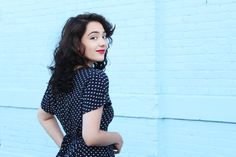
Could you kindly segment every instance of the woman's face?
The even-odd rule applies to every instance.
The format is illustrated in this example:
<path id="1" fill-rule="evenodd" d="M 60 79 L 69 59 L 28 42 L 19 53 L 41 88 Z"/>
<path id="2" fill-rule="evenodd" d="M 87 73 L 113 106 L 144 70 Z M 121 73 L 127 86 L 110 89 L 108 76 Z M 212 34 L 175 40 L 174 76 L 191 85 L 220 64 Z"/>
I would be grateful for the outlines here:
<path id="1" fill-rule="evenodd" d="M 83 44 L 85 48 L 85 52 L 84 54 L 87 59 L 89 59 L 89 65 L 91 65 L 95 62 L 99 62 L 104 60 L 105 56 L 106 50 L 108 47 L 108 43 L 106 37 L 106 33 L 101 23 L 93 21 L 92 21 L 87 24 L 86 30 L 84 34 L 81 39 L 81 43 Z"/>

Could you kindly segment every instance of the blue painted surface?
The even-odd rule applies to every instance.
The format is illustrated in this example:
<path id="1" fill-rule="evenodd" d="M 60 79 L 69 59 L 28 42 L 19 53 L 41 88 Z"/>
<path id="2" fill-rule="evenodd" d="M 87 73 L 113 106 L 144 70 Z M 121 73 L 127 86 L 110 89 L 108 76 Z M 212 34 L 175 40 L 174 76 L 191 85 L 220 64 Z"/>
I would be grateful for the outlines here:
<path id="1" fill-rule="evenodd" d="M 102 14 L 116 25 L 116 30 L 113 38 L 114 42 L 109 52 L 110 63 L 106 70 L 110 80 L 110 93 L 116 116 L 111 126 L 111 130 L 120 130 L 124 137 L 125 142 L 123 151 L 118 157 L 181 157 L 185 156 L 198 157 L 234 157 L 236 153 L 235 149 L 236 133 L 235 99 L 236 93 L 236 48 L 235 44 L 236 38 L 236 0 L 215 1 L 207 0 L 178 0 L 174 1 L 168 0 L 157 0 L 137 1 L 127 0 L 113 1 L 105 0 L 96 2 L 87 0 L 58 1 L 54 0 L 46 1 L 36 1 L 24 0 L 20 1 L 0 1 L 0 100 L 0 156 L 13 157 L 19 156 L 28 157 L 54 156 L 58 149 L 39 125 L 36 116 L 36 109 L 39 105 L 50 75 L 46 67 L 51 63 L 52 53 L 60 34 L 61 29 L 68 17 L 88 11 Z"/>
<path id="2" fill-rule="evenodd" d="M 166 0 L 157 2 L 157 15 L 158 19 L 157 24 L 159 29 L 157 34 L 160 38 L 157 43 L 158 47 L 158 82 L 159 91 L 158 100 L 158 108 L 159 117 L 157 125 L 158 141 L 158 156 L 163 157 L 181 157 L 185 156 L 198 157 L 234 157 L 236 153 L 235 148 L 236 130 L 236 117 L 234 112 L 236 108 L 236 101 L 235 97 L 236 81 L 236 62 L 235 47 L 236 20 L 232 18 L 236 13 L 236 1 L 228 0 L 224 1 L 196 0 L 191 1 L 185 0 L 172 1 L 170 0 Z"/>

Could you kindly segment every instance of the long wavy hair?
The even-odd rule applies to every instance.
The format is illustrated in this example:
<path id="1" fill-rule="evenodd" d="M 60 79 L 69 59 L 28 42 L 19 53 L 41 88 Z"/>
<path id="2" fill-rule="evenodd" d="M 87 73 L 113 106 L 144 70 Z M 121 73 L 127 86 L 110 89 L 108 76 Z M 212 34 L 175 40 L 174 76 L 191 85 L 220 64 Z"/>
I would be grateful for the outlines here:
<path id="1" fill-rule="evenodd" d="M 71 90 L 73 86 L 73 79 L 76 67 L 79 66 L 88 67 L 88 59 L 84 57 L 85 50 L 85 46 L 81 43 L 81 39 L 84 34 L 86 30 L 86 27 L 89 22 L 94 21 L 101 23 L 106 33 L 106 36 L 108 40 L 108 49 L 112 42 L 112 38 L 111 37 L 115 29 L 115 27 L 110 23 L 102 16 L 98 14 L 94 13 L 84 13 L 86 14 L 81 14 L 74 17 L 70 17 L 67 21 L 61 33 L 61 37 L 57 47 L 55 48 L 54 53 L 54 59 L 52 64 L 49 68 L 52 74 L 49 84 L 52 86 L 53 93 L 60 93 L 67 92 Z M 103 61 L 94 63 L 93 67 L 97 69 L 105 70 L 107 63 L 107 56 L 108 50 L 105 52 L 105 57 Z"/>

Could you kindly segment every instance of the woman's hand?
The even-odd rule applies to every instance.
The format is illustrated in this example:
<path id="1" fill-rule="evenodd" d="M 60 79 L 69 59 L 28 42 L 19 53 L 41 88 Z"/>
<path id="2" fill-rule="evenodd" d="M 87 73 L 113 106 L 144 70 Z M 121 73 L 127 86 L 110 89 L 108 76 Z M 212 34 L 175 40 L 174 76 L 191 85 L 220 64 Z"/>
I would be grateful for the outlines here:
<path id="1" fill-rule="evenodd" d="M 122 136 L 118 133 L 117 132 L 118 136 L 118 140 L 117 143 L 114 144 L 114 148 L 115 146 L 114 150 L 115 154 L 117 154 L 121 152 L 121 149 L 123 145 L 123 141 Z"/>

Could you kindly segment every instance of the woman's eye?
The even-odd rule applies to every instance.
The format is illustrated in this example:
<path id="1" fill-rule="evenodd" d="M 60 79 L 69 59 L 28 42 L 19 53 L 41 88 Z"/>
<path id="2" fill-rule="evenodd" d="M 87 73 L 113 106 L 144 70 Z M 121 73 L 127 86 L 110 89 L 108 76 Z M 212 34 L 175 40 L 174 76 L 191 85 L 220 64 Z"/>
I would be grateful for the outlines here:
<path id="1" fill-rule="evenodd" d="M 95 40 L 99 38 L 97 37 L 90 37 L 91 40 Z"/>
<path id="2" fill-rule="evenodd" d="M 103 39 L 107 39 L 107 37 L 105 36 L 103 36 Z"/>

